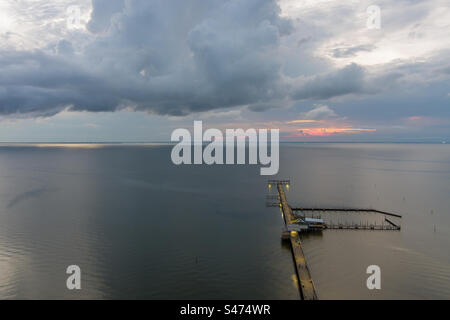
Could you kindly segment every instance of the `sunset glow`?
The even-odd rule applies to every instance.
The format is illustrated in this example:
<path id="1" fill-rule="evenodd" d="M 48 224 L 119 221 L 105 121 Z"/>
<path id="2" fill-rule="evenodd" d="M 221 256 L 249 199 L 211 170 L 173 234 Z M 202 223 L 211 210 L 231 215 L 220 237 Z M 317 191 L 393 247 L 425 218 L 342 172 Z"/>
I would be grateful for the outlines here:
<path id="1" fill-rule="evenodd" d="M 366 132 L 376 132 L 376 129 L 371 129 L 349 128 L 339 128 L 331 127 L 329 128 L 306 128 L 298 129 L 296 134 L 294 136 L 304 137 L 313 136 L 311 137 L 330 136 L 340 134 L 354 134 Z"/>

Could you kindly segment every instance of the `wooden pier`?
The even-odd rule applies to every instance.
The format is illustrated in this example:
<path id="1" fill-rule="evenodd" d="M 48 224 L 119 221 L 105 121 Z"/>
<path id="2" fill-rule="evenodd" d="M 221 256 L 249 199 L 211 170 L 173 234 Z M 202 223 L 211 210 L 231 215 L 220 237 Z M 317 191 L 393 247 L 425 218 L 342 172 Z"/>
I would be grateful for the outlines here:
<path id="1" fill-rule="evenodd" d="M 316 300 L 318 299 L 313 281 L 310 274 L 303 251 L 298 231 L 289 231 L 289 238 L 291 245 L 291 249 L 296 269 L 296 272 L 298 279 L 300 295 L 301 299 L 306 300 Z M 277 185 L 278 193 L 286 229 L 289 230 L 289 226 L 297 219 L 293 213 L 288 203 L 284 189 L 284 183 L 280 181 Z"/>
<path id="2" fill-rule="evenodd" d="M 280 207 L 285 225 L 282 235 L 282 240 L 289 241 L 294 262 L 299 285 L 299 291 L 301 299 L 306 300 L 317 300 L 318 298 L 310 273 L 302 247 L 299 233 L 310 232 L 320 232 L 327 229 L 350 230 L 388 230 L 397 231 L 401 230 L 400 224 L 395 223 L 386 217 L 401 218 L 403 217 L 397 214 L 372 209 L 326 208 L 293 208 L 289 206 L 285 192 L 285 185 L 289 190 L 290 180 L 269 180 L 269 190 L 276 185 L 278 193 L 277 195 L 267 195 L 266 207 Z M 381 224 L 365 222 L 355 223 L 356 222 L 344 223 L 336 223 L 330 222 L 326 223 L 321 217 L 315 217 L 315 213 L 321 214 L 330 213 L 359 213 L 384 215 L 384 220 Z M 312 217 L 307 217 L 307 213 L 312 214 Z M 295 214 L 293 212 L 300 212 Z"/>

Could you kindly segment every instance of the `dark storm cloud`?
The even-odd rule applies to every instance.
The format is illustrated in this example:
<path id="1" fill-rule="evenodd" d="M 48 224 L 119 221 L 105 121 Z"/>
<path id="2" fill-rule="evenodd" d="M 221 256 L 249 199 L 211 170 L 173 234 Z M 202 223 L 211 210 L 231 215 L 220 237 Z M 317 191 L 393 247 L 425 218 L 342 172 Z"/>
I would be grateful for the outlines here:
<path id="1" fill-rule="evenodd" d="M 126 107 L 160 114 L 183 115 L 194 112 L 237 106 L 248 105 L 250 110 L 261 111 L 280 106 L 288 99 L 325 99 L 350 94 L 363 94 L 375 92 L 380 83 L 369 79 L 363 67 L 353 64 L 341 69 L 307 78 L 287 79 L 282 73 L 283 60 L 280 54 L 281 39 L 292 31 L 291 21 L 280 17 L 280 9 L 276 0 L 191 0 L 187 1 L 147 0 L 93 0 L 92 16 L 87 28 L 93 35 L 91 42 L 83 47 L 66 40 L 59 41 L 52 51 L 0 51 L 0 114 L 18 114 L 47 115 L 56 113 L 69 106 L 73 110 L 102 111 L 113 111 Z M 371 48 L 354 47 L 338 53 L 341 57 Z"/>
<path id="2" fill-rule="evenodd" d="M 267 111 L 271 109 L 279 108 L 285 104 L 280 102 L 278 103 L 257 103 L 249 105 L 248 108 L 250 111 L 257 112 L 263 112 Z"/>
<path id="3" fill-rule="evenodd" d="M 2 52 L 0 59 L 0 67 L 2 71 L 0 75 L 0 109 L 3 114 L 22 113 L 31 113 L 47 115 L 60 111 L 64 106 L 71 105 L 82 107 L 88 110 L 99 111 L 104 111 L 108 110 L 107 106 L 116 103 L 113 92 L 109 92 L 110 86 L 103 85 L 105 80 L 86 70 L 82 66 L 70 61 L 68 57 L 50 56 L 41 52 Z M 65 50 L 66 52 L 68 45 L 64 43 Z"/>
<path id="4" fill-rule="evenodd" d="M 289 33 L 291 26 L 289 21 L 279 16 L 280 10 L 275 0 L 225 1 L 221 0 L 161 1 L 156 0 L 108 1 L 93 1 L 92 18 L 87 27 L 90 31 L 102 34 L 80 52 L 74 54 L 72 44 L 65 40 L 58 44 L 54 55 L 43 51 L 27 52 L 0 52 L 0 114 L 54 112 L 68 106 L 75 110 L 101 111 L 114 110 L 126 106 L 162 114 L 179 115 L 197 111 L 255 103 L 274 99 L 284 95 L 280 79 L 280 63 L 275 56 L 281 37 Z"/>

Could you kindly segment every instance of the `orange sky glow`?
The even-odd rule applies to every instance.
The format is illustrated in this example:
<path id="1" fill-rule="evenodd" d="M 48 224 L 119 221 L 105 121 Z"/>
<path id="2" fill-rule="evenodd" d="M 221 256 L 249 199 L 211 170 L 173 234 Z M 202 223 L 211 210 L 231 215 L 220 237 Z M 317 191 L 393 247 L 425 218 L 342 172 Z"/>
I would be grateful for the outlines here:
<path id="1" fill-rule="evenodd" d="M 338 134 L 354 134 L 366 132 L 376 132 L 376 129 L 370 129 L 350 128 L 329 127 L 327 128 L 306 128 L 298 129 L 296 133 L 291 136 L 292 137 L 306 137 L 310 136 L 315 137 L 326 136 L 330 136 Z"/>

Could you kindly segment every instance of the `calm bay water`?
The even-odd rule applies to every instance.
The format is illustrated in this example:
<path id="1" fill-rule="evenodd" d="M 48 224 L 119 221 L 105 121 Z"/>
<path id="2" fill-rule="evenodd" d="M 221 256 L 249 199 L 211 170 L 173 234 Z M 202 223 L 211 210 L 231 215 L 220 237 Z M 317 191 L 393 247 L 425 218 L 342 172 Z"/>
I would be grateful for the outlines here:
<path id="1" fill-rule="evenodd" d="M 129 298 L 150 299 L 297 299 L 298 295 L 293 276 L 295 271 L 289 249 L 279 241 L 282 224 L 279 208 L 266 208 L 267 177 L 259 176 L 259 166 L 174 166 L 170 160 L 171 147 L 159 145 L 82 147 L 20 146 L 0 146 L 0 298 L 93 299 Z M 356 231 L 325 231 L 320 235 L 304 236 L 304 249 L 320 299 L 387 299 L 450 298 L 450 145 L 352 144 L 286 144 L 281 146 L 279 178 L 290 178 L 292 182 L 288 198 L 292 205 L 331 207 L 368 207 L 403 214 L 402 232 Z M 66 267 L 75 264 L 82 269 L 82 290 L 74 292 L 66 290 Z M 380 265 L 382 273 L 382 289 L 376 292 L 366 289 L 366 267 L 373 264 Z"/>

